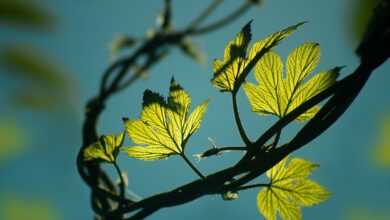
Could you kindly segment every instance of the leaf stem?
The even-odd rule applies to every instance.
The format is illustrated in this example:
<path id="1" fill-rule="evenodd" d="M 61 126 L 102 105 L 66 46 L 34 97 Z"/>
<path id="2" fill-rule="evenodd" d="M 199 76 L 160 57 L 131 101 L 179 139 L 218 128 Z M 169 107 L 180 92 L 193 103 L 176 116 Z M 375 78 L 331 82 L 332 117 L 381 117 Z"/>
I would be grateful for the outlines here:
<path id="1" fill-rule="evenodd" d="M 115 161 L 113 164 L 119 176 L 120 180 L 119 187 L 120 185 L 120 196 L 119 207 L 121 207 L 124 203 L 123 204 L 125 197 L 124 199 L 125 195 L 125 186 L 124 179 L 122 175 L 122 173 L 117 163 Z"/>
<path id="2" fill-rule="evenodd" d="M 243 141 L 247 146 L 251 146 L 252 144 L 252 143 L 247 136 L 240 119 L 239 112 L 237 104 L 236 95 L 236 93 L 232 93 L 232 100 L 234 115 L 237 127 L 238 127 L 239 133 Z"/>
<path id="3" fill-rule="evenodd" d="M 202 180 L 206 180 L 206 178 L 192 163 L 187 157 L 184 153 L 181 153 L 180 155 L 184 160 L 191 168 Z"/>
<path id="4" fill-rule="evenodd" d="M 258 184 L 255 184 L 243 186 L 237 188 L 237 191 L 250 189 L 260 187 L 268 187 L 271 185 L 269 184 L 262 183 Z"/>

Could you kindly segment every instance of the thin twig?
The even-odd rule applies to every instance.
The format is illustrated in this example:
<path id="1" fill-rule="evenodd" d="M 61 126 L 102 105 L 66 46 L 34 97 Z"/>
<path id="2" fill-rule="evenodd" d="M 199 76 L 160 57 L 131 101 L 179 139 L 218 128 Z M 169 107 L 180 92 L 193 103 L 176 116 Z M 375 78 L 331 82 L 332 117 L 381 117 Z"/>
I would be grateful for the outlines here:
<path id="1" fill-rule="evenodd" d="M 202 34 L 219 29 L 235 20 L 247 11 L 252 5 L 253 4 L 248 1 L 245 1 L 242 5 L 233 12 L 225 17 L 211 24 L 201 28 L 195 29 L 189 29 L 189 32 L 193 35 L 198 35 Z"/>
<path id="2" fill-rule="evenodd" d="M 215 0 L 211 3 L 210 3 L 208 7 L 196 18 L 188 25 L 189 29 L 193 29 L 200 24 L 205 20 L 215 11 L 222 1 L 223 0 Z"/>

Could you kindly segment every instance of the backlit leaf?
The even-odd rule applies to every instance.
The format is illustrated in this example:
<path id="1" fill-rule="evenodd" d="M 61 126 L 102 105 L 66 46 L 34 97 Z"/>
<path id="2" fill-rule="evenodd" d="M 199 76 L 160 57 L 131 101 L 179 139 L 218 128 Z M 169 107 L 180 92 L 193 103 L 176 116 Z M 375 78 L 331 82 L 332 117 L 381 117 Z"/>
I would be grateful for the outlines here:
<path id="1" fill-rule="evenodd" d="M 305 102 L 330 86 L 335 82 L 341 68 L 337 67 L 317 74 L 307 81 L 307 79 L 317 65 L 320 55 L 320 48 L 318 44 L 309 42 L 301 45 L 297 48 L 288 56 L 286 66 L 287 73 L 285 79 L 283 76 L 283 64 L 280 57 L 273 51 L 267 52 L 259 61 L 256 65 L 254 72 L 256 80 L 259 84 L 258 86 L 248 82 L 244 83 L 243 87 L 251 106 L 252 111 L 262 115 L 272 114 L 281 118 Z M 311 118 L 317 113 L 320 108 L 319 106 L 315 106 L 310 109 L 296 118 L 296 121 L 303 121 Z"/>
<path id="2" fill-rule="evenodd" d="M 84 151 L 84 156 L 85 160 L 95 160 L 95 159 L 104 161 L 110 163 L 114 163 L 119 152 L 119 149 L 123 143 L 124 137 L 125 132 L 122 132 L 118 135 L 104 135 L 100 137 L 98 141 L 94 143 L 87 147 Z"/>
<path id="3" fill-rule="evenodd" d="M 247 57 L 247 51 L 251 37 L 251 33 L 250 22 L 244 26 L 240 33 L 237 34 L 235 40 L 229 42 L 224 51 L 224 61 L 214 60 L 213 68 L 214 76 L 211 80 L 212 85 L 219 89 L 232 92 L 238 89 L 243 80 L 242 76 L 244 73 L 244 77 L 248 74 L 249 70 L 244 71 L 248 65 L 253 66 L 253 62 L 256 63 L 259 58 L 267 51 L 278 44 L 283 39 L 289 35 L 303 23 L 297 24 L 267 37 L 266 38 L 255 43 L 250 50 L 249 57 Z"/>
<path id="4" fill-rule="evenodd" d="M 295 220 L 296 219 L 302 219 L 300 208 L 303 206 L 309 207 L 321 203 L 330 197 L 330 192 L 314 181 L 306 178 L 319 166 L 308 161 L 298 158 L 292 158 L 287 165 L 288 157 L 287 157 L 265 173 L 270 178 L 270 182 L 267 187 L 260 191 L 257 197 L 257 202 L 258 208 L 265 218 L 269 220 L 276 220 L 278 215 L 283 219 Z"/>
<path id="5" fill-rule="evenodd" d="M 125 119 L 125 124 L 127 133 L 132 141 L 139 146 L 133 146 L 122 149 L 126 153 L 135 158 L 143 160 L 154 160 L 167 158 L 172 155 L 179 155 L 183 153 L 187 142 L 190 136 L 199 128 L 208 103 L 208 100 L 195 108 L 190 115 L 189 112 L 191 102 L 190 95 L 172 78 L 167 101 L 160 95 L 149 90 L 146 90 L 143 97 L 143 108 L 140 120 L 133 120 Z"/>

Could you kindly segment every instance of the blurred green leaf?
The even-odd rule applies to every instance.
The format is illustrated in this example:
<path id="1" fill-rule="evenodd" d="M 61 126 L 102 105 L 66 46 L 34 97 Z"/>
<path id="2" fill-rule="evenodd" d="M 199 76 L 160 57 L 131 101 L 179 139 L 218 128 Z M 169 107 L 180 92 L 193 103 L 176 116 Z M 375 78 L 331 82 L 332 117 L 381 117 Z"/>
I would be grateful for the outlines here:
<path id="1" fill-rule="evenodd" d="M 0 24 L 2 23 L 11 24 L 12 26 L 16 26 L 32 28 L 47 29 L 53 28 L 55 26 L 56 20 L 52 13 L 38 1 L 24 0 L 0 0 Z"/>
<path id="2" fill-rule="evenodd" d="M 364 208 L 356 208 L 349 210 L 348 211 L 345 217 L 346 220 L 389 220 L 390 218 L 390 214 L 387 210 L 387 212 L 381 211 L 380 212 L 376 211 L 370 211 L 363 207 Z"/>
<path id="3" fill-rule="evenodd" d="M 32 199 L 15 196 L 10 196 L 2 197 L 1 201 L 0 214 L 0 219 L 7 220 L 20 220 L 24 219 L 33 220 L 55 220 L 60 219 L 52 204 L 45 199 L 37 198 Z"/>
<path id="4" fill-rule="evenodd" d="M 22 150 L 23 150 L 24 146 L 27 141 L 27 138 L 25 132 L 22 127 L 15 120 L 9 119 L 0 119 L 0 164 L 2 163 L 1 162 L 5 161 Z"/>
<path id="5" fill-rule="evenodd" d="M 373 150 L 373 159 L 375 163 L 376 164 L 381 167 L 383 167 L 390 168 L 390 114 L 387 114 L 380 122 L 380 124 L 379 139 L 376 145 L 378 145 L 376 147 L 372 148 Z"/>
<path id="6" fill-rule="evenodd" d="M 0 48 L 0 68 L 7 70 L 2 72 L 10 74 L 10 76 L 16 78 L 20 83 L 21 88 L 12 93 L 10 99 L 13 103 L 23 107 L 29 107 L 44 110 L 57 106 L 61 106 L 70 105 L 73 98 L 72 94 L 75 90 L 75 86 L 71 82 L 69 75 L 70 75 L 60 63 L 51 56 L 40 50 L 26 45 L 8 45 Z"/>
<path id="7" fill-rule="evenodd" d="M 179 44 L 179 47 L 183 53 L 195 61 L 199 64 L 204 64 L 205 62 L 205 54 L 201 51 L 198 49 L 197 45 L 188 38 L 184 38 Z"/>
<path id="8" fill-rule="evenodd" d="M 64 86 L 66 83 L 65 72 L 63 67 L 51 56 L 38 49 L 32 47 L 27 45 L 18 45 L 14 44 L 1 47 L 0 54 L 0 67 L 4 67 L 11 72 L 25 78 L 49 85 L 57 86 Z"/>

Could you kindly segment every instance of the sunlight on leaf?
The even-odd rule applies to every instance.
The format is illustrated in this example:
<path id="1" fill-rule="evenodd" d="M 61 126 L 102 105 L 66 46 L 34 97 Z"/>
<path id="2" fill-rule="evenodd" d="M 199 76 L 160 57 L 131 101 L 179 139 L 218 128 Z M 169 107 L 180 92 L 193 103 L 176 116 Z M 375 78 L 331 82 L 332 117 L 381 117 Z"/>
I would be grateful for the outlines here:
<path id="1" fill-rule="evenodd" d="M 127 133 L 132 141 L 139 146 L 133 146 L 121 149 L 132 157 L 143 160 L 153 160 L 166 158 L 172 155 L 179 155 L 183 153 L 187 142 L 190 136 L 200 127 L 202 119 L 209 101 L 207 100 L 195 108 L 190 115 L 189 112 L 191 101 L 190 96 L 172 77 L 167 103 L 162 95 L 146 90 L 143 97 L 143 107 L 140 120 L 133 120 L 125 119 L 125 124 Z"/>
<path id="2" fill-rule="evenodd" d="M 258 86 L 248 82 L 244 83 L 243 87 L 251 106 L 252 111 L 262 115 L 272 114 L 281 118 L 317 94 L 334 84 L 341 68 L 337 67 L 317 74 L 307 81 L 307 79 L 315 68 L 319 60 L 320 54 L 320 46 L 316 43 L 309 42 L 303 44 L 290 53 L 287 59 L 286 68 L 287 73 L 285 79 L 283 76 L 283 64 L 280 57 L 273 51 L 267 52 L 259 61 L 256 65 L 254 72 L 256 80 L 259 84 Z M 314 106 L 294 120 L 299 121 L 303 121 L 312 118 L 319 110 L 320 106 Z"/>
<path id="3" fill-rule="evenodd" d="M 50 11 L 37 1 L 25 0 L 0 0 L 0 23 L 10 24 L 13 26 L 20 26 L 24 27 L 45 29 L 52 28 L 55 23 L 55 18 L 50 12 Z"/>
<path id="4" fill-rule="evenodd" d="M 24 198 L 19 196 L 9 195 L 4 197 L 4 194 L 1 199 L 0 208 L 0 219 L 9 220 L 19 220 L 23 219 L 36 220 L 56 220 L 60 218 L 57 212 L 54 208 L 52 203 L 49 202 L 44 199 L 36 198 L 30 199 L 32 198 Z"/>
<path id="5" fill-rule="evenodd" d="M 300 209 L 303 205 L 309 207 L 321 203 L 330 197 L 330 192 L 314 181 L 306 178 L 319 166 L 308 161 L 298 158 L 294 158 L 287 162 L 289 157 L 286 157 L 266 173 L 270 180 L 269 186 L 260 191 L 257 197 L 257 202 L 258 208 L 265 218 L 269 220 L 277 220 L 277 213 L 283 219 L 295 220 L 296 219 L 302 219 L 301 211 Z"/>
<path id="6" fill-rule="evenodd" d="M 385 116 L 383 120 L 381 120 L 379 135 L 379 139 L 376 147 L 372 148 L 373 150 L 373 159 L 374 161 L 378 166 L 390 168 L 390 114 L 386 116 Z"/>
<path id="7" fill-rule="evenodd" d="M 110 163 L 114 163 L 119 152 L 119 150 L 122 145 L 124 138 L 124 136 L 125 132 L 121 132 L 118 136 L 116 135 L 104 135 L 100 137 L 98 141 L 94 143 L 87 147 L 84 151 L 84 156 L 85 160 L 95 160 L 95 159 L 104 161 Z"/>
<path id="8" fill-rule="evenodd" d="M 224 51 L 224 61 L 214 60 L 213 68 L 214 76 L 211 80 L 212 85 L 221 90 L 232 92 L 238 89 L 241 82 L 238 80 L 242 75 L 245 68 L 252 62 L 254 62 L 260 58 L 260 56 L 270 49 L 275 46 L 283 39 L 288 36 L 302 24 L 302 23 L 292 26 L 282 31 L 273 34 L 255 43 L 254 44 L 251 49 L 248 58 L 246 58 L 247 51 L 251 37 L 251 28 L 250 26 L 251 22 L 250 22 L 242 28 L 241 32 L 237 34 L 235 40 L 229 42 Z"/>

